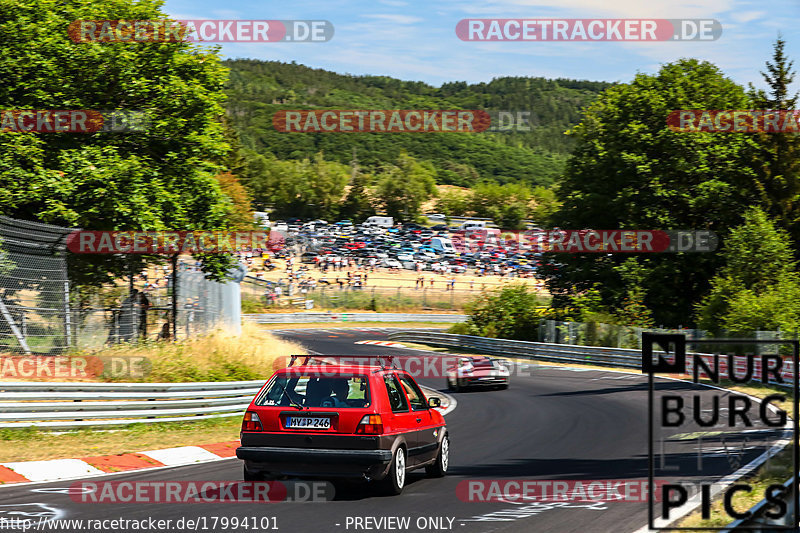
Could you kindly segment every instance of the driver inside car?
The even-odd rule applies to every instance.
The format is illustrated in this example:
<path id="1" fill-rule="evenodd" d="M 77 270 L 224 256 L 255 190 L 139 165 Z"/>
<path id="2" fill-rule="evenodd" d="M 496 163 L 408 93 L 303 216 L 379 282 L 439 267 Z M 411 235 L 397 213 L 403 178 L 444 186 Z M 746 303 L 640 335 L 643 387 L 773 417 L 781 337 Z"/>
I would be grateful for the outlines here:
<path id="1" fill-rule="evenodd" d="M 350 387 L 347 379 L 335 379 L 331 386 L 333 394 L 324 399 L 321 404 L 321 407 L 350 407 L 346 401 L 349 394 Z"/>

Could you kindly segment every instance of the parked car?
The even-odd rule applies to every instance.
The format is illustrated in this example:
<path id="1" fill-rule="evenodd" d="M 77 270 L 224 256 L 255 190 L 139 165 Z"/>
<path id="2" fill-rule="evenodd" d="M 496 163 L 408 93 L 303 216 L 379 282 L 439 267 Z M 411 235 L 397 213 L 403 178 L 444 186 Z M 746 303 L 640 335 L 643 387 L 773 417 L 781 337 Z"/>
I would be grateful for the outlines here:
<path id="1" fill-rule="evenodd" d="M 310 264 L 315 262 L 315 258 L 317 257 L 317 254 L 309 252 L 306 252 L 301 255 L 300 262 L 306 264 Z"/>
<path id="2" fill-rule="evenodd" d="M 457 364 L 446 371 L 448 390 L 458 391 L 468 387 L 478 386 L 485 387 L 497 387 L 503 389 L 508 389 L 510 371 L 499 359 L 485 356 L 461 357 Z"/>
<path id="3" fill-rule="evenodd" d="M 402 266 L 401 262 L 396 259 L 388 258 L 383 258 L 381 262 L 381 266 L 383 267 L 396 269 L 400 269 L 403 267 Z"/>
<path id="4" fill-rule="evenodd" d="M 444 477 L 449 465 L 449 437 L 443 415 L 435 409 L 442 404 L 438 398 L 427 398 L 410 374 L 393 368 L 389 357 L 383 357 L 380 364 L 339 364 L 323 360 L 316 364 L 308 356 L 299 366 L 291 366 L 277 371 L 256 395 L 245 413 L 241 430 L 241 444 L 235 455 L 244 462 L 243 473 L 245 481 L 255 481 L 284 476 L 357 479 L 378 484 L 388 494 L 400 494 L 405 486 L 406 472 L 424 467 L 431 477 Z"/>
<path id="5" fill-rule="evenodd" d="M 381 216 L 371 216 L 362 224 L 367 227 L 372 226 L 385 228 L 389 228 L 394 225 L 394 221 L 393 217 Z"/>

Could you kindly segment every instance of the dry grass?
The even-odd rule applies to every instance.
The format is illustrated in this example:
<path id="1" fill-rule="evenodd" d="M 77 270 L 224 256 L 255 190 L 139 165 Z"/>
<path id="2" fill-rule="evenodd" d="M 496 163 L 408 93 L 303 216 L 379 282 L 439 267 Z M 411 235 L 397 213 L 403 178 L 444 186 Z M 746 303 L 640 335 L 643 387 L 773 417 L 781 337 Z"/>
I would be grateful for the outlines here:
<path id="1" fill-rule="evenodd" d="M 306 352 L 300 344 L 282 340 L 254 324 L 247 323 L 242 326 L 242 335 L 236 335 L 224 330 L 219 330 L 205 336 L 196 337 L 174 343 L 150 342 L 132 346 L 120 346 L 105 350 L 98 355 L 146 356 L 152 365 L 150 373 L 147 377 L 138 381 L 159 382 L 225 381 L 265 379 L 273 373 L 273 362 L 277 357 Z"/>
<path id="2" fill-rule="evenodd" d="M 242 335 L 237 335 L 221 329 L 209 334 L 175 342 L 147 341 L 136 344 L 121 344 L 93 352 L 75 352 L 65 355 L 64 359 L 84 357 L 111 358 L 131 357 L 145 360 L 140 367 L 144 372 L 114 376 L 106 372 L 80 380 L 72 376 L 60 379 L 36 377 L 26 378 L 35 381 L 73 381 L 162 382 L 231 381 L 265 379 L 273 372 L 273 361 L 278 357 L 306 353 L 305 348 L 300 344 L 280 339 L 254 323 L 247 323 L 242 326 Z M 27 379 L 20 376 L 12 376 L 0 381 L 18 381 Z"/>
<path id="3" fill-rule="evenodd" d="M 151 366 L 151 372 L 145 377 L 133 380 L 128 376 L 120 377 L 115 381 L 164 382 L 255 380 L 266 379 L 273 373 L 273 363 L 276 357 L 306 353 L 306 349 L 299 344 L 282 340 L 255 324 L 245 324 L 240 336 L 221 330 L 208 335 L 174 343 L 162 342 L 150 342 L 133 345 L 122 345 L 102 350 L 91 355 L 109 357 L 129 356 L 146 358 Z M 18 430 L 0 430 L 0 461 L 27 461 L 137 452 L 144 450 L 230 441 L 238 438 L 241 417 L 235 417 L 167 423 L 139 424 L 112 431 L 81 430 L 54 434 L 49 431 L 31 428 Z"/>
<path id="4" fill-rule="evenodd" d="M 197 337 L 176 343 L 152 343 L 129 348 L 118 348 L 123 355 L 139 355 L 148 357 L 152 364 L 152 370 L 146 381 L 231 381 L 267 378 L 273 371 L 272 364 L 276 357 L 306 352 L 301 345 L 278 338 L 254 324 L 243 324 L 241 335 L 235 335 L 222 329 L 206 336 Z"/>

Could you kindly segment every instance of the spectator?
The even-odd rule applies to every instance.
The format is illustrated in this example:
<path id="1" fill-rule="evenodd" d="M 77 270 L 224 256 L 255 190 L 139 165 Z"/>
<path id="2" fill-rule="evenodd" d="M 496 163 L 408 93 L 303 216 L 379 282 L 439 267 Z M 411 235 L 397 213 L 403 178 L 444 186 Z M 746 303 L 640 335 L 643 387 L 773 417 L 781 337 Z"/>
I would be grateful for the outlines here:
<path id="1" fill-rule="evenodd" d="M 163 324 L 159 333 L 156 340 L 160 340 L 169 341 L 171 338 L 171 331 L 170 322 L 168 321 Z"/>
<path id="2" fill-rule="evenodd" d="M 144 293 L 138 293 L 139 314 L 139 335 L 143 338 L 147 338 L 147 312 L 151 306 L 150 301 Z"/>

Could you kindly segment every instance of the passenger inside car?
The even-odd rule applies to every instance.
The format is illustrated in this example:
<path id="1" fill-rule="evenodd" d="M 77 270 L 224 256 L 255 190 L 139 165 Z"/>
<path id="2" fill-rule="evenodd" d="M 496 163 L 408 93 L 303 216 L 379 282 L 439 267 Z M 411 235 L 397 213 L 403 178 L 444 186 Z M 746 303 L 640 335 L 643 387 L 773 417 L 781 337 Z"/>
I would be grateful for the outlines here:
<path id="1" fill-rule="evenodd" d="M 349 383 L 347 379 L 337 379 L 332 381 L 331 387 L 332 389 L 332 395 L 322 400 L 321 407 L 348 407 L 347 399 L 350 389 Z"/>

